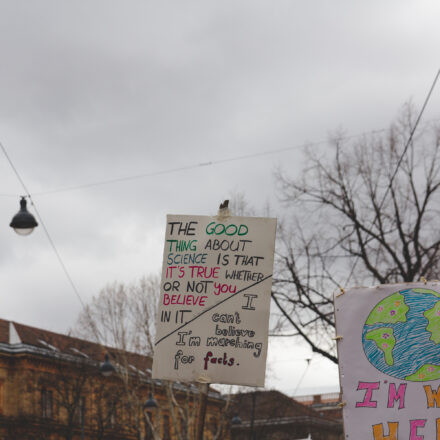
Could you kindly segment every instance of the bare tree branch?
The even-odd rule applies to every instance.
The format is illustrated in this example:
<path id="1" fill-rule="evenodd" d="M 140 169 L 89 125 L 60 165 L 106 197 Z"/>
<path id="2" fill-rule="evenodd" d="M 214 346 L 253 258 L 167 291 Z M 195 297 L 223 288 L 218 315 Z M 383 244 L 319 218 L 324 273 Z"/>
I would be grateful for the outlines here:
<path id="1" fill-rule="evenodd" d="M 279 332 L 292 329 L 316 352 L 337 363 L 333 340 L 334 324 L 332 297 L 334 289 L 349 279 L 357 283 L 387 283 L 403 281 L 411 282 L 423 276 L 438 278 L 440 258 L 440 232 L 436 220 L 440 210 L 440 136 L 438 127 L 421 128 L 402 156 L 414 123 L 414 110 L 410 104 L 405 105 L 399 117 L 387 133 L 375 134 L 350 143 L 337 136 L 332 141 L 332 157 L 314 150 L 306 152 L 306 165 L 301 177 L 293 179 L 278 169 L 276 175 L 280 194 L 289 214 L 279 227 L 273 299 L 281 314 L 276 325 Z"/>

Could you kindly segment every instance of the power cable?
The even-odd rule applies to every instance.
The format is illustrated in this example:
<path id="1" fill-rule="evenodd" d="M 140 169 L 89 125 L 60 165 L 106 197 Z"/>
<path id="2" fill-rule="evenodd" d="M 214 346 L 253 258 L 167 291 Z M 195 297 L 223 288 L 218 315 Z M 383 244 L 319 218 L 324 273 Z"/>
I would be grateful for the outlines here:
<path id="1" fill-rule="evenodd" d="M 66 276 L 73 290 L 81 304 L 84 309 L 85 307 L 84 303 L 74 282 L 68 271 L 66 266 L 63 261 L 47 228 L 38 209 L 33 200 L 29 190 L 20 175 L 17 169 L 10 158 L 3 144 L 0 141 L 0 147 L 19 181 L 25 191 L 26 195 L 29 199 L 42 226 L 46 236 Z"/>
<path id="2" fill-rule="evenodd" d="M 0 193 L 0 197 L 6 197 L 15 198 L 19 195 L 17 194 L 12 194 Z"/>
<path id="3" fill-rule="evenodd" d="M 317 146 L 322 145 L 328 142 L 327 140 L 320 140 L 322 141 L 306 142 L 295 145 L 276 149 L 227 158 L 214 160 L 200 163 L 156 171 L 109 179 L 82 184 L 55 188 L 51 190 L 42 191 L 33 193 L 34 196 L 41 196 L 84 189 L 94 187 L 140 179 L 150 177 L 169 174 L 205 167 L 212 166 L 255 158 L 278 154 L 303 148 L 313 146 Z M 382 128 L 347 136 L 343 136 L 342 139 L 347 140 L 360 137 L 369 134 L 376 134 L 387 130 L 387 128 Z M 16 197 L 18 194 L 0 194 L 0 197 Z"/>
<path id="4" fill-rule="evenodd" d="M 155 176 L 193 169 L 203 167 L 244 160 L 257 157 L 261 157 L 280 153 L 308 146 L 317 146 L 328 142 L 323 140 L 283 148 L 238 156 L 185 166 L 164 170 L 93 182 L 74 186 L 33 193 L 38 196 L 77 190 L 92 187 Z M 28 189 L 9 156 L 1 141 L 0 146 L 6 158 L 26 193 L 33 206 L 48 239 L 66 276 L 81 304 L 84 308 L 84 304 L 72 278 L 69 273 L 54 243 L 34 201 Z M 379 206 L 380 210 L 392 185 L 394 179 L 409 146 L 440 75 L 440 68 L 427 95 L 427 96 L 401 156 L 382 200 Z M 380 129 L 344 137 L 344 139 L 349 139 L 362 136 L 366 134 L 379 133 L 387 129 Z M 358 261 L 357 257 L 346 282 L 347 283 L 354 271 Z M 0 193 L 1 197 L 16 197 L 17 195 Z M 378 214 L 376 214 L 373 224 L 376 222 Z"/>
<path id="5" fill-rule="evenodd" d="M 413 139 L 413 137 L 421 119 L 427 105 L 440 75 L 440 69 L 439 69 L 432 84 L 427 96 L 426 97 L 423 105 L 421 111 L 420 111 L 413 128 L 410 133 L 410 135 L 408 139 L 404 149 L 399 159 L 394 172 L 391 177 L 390 182 L 379 206 L 378 212 L 382 208 L 386 198 L 392 186 L 393 181 L 396 176 L 404 157 Z M 377 219 L 377 213 L 375 218 L 374 223 Z"/>
<path id="6" fill-rule="evenodd" d="M 200 163 L 156 171 L 109 179 L 76 185 L 57 188 L 50 190 L 32 193 L 35 196 L 41 196 L 64 192 L 79 190 L 99 186 L 151 177 L 185 171 L 205 167 L 212 166 L 255 158 L 278 154 L 310 146 L 319 146 L 327 143 L 327 140 L 308 142 L 291 146 L 270 150 L 227 158 L 214 160 Z M 383 132 L 387 128 L 382 128 L 348 136 L 344 136 L 343 139 L 347 140 L 371 134 Z M 18 195 L 8 194 L 0 194 L 0 196 L 4 196 L 13 197 Z"/>
<path id="7" fill-rule="evenodd" d="M 429 101 L 431 96 L 434 89 L 440 76 L 440 68 L 437 73 L 426 97 L 422 107 L 416 120 L 414 126 L 411 131 L 402 153 L 400 156 L 395 169 L 392 175 L 389 183 L 379 206 L 372 224 L 373 225 L 375 224 L 378 218 L 379 213 L 381 210 L 388 194 L 392 187 L 393 182 L 395 178 L 400 167 L 404 157 L 413 139 L 416 130 Z M 345 283 L 345 285 L 347 284 L 353 274 L 358 262 L 359 262 L 359 257 L 356 257 L 352 267 Z"/>
<path id="8" fill-rule="evenodd" d="M 2 150 L 6 158 L 15 174 L 25 191 L 27 196 L 30 197 L 30 193 L 21 177 L 13 163 L 8 154 L 5 148 L 1 142 L 0 143 L 0 147 Z"/>
<path id="9" fill-rule="evenodd" d="M 74 282 L 60 254 L 57 249 L 41 216 L 38 209 L 30 195 L 28 195 L 32 205 L 43 228 L 49 242 L 63 270 L 71 286 L 79 301 L 83 308 L 86 308 L 84 303 Z"/>
<path id="10" fill-rule="evenodd" d="M 78 190 L 93 187 L 105 185 L 127 181 L 168 174 L 200 168 L 238 161 L 246 160 L 251 158 L 260 157 L 277 154 L 309 145 L 317 146 L 325 143 L 328 141 L 319 141 L 312 143 L 306 143 L 294 146 L 281 148 L 275 150 L 256 153 L 252 153 L 244 155 L 221 159 L 200 163 L 168 169 L 133 175 L 124 177 L 92 182 L 74 186 L 57 188 L 52 190 L 38 192 L 34 194 L 38 196 L 47 195 L 62 192 Z"/>
<path id="11" fill-rule="evenodd" d="M 268 361 L 270 365 L 275 364 L 291 362 L 301 362 L 308 361 L 311 359 L 309 358 L 293 358 L 289 359 L 284 359 L 270 360 Z"/>
<path id="12" fill-rule="evenodd" d="M 302 375 L 299 380 L 295 389 L 292 395 L 295 396 L 297 391 L 303 380 L 310 366 L 311 360 L 313 359 L 309 358 L 307 359 L 305 359 L 307 363 L 306 367 Z"/>

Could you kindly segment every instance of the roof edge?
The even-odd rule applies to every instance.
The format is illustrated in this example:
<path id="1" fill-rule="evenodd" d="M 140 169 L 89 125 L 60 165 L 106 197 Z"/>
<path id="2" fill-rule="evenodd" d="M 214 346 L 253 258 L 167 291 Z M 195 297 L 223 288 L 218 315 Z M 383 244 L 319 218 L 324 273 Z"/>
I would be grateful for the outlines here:
<path id="1" fill-rule="evenodd" d="M 9 321 L 9 344 L 13 345 L 17 344 L 21 344 L 22 342 L 18 333 L 12 321 Z"/>

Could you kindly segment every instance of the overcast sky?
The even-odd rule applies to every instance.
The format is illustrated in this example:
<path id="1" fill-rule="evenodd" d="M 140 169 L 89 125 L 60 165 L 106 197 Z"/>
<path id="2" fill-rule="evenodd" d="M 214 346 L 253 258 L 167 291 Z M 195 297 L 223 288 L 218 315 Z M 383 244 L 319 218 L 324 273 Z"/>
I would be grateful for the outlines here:
<path id="1" fill-rule="evenodd" d="M 272 172 L 278 165 L 298 176 L 302 165 L 302 143 L 325 140 L 330 132 L 342 128 L 349 135 L 387 127 L 405 101 L 412 99 L 420 107 L 438 69 L 440 3 L 436 0 L 308 1 L 285 0 L 115 1 L 0 1 L 0 139 L 30 191 L 53 240 L 85 302 L 111 281 L 131 281 L 160 270 L 166 213 L 214 215 L 220 202 L 234 192 L 242 192 L 256 209 L 269 202 L 276 216 L 279 209 Z M 81 307 L 41 227 L 27 238 L 18 237 L 8 226 L 23 190 L 5 158 L 0 153 L 0 212 L 4 227 L 0 229 L 0 256 L 1 318 L 62 332 L 72 326 Z M 316 356 L 300 384 L 310 351 L 291 339 L 271 343 L 270 351 L 271 371 L 267 385 L 288 392 L 307 393 L 317 386 L 318 390 L 337 389 L 337 368 Z M 61 188 L 188 167 L 182 170 L 77 190 L 43 194 Z M 424 119 L 440 117 L 440 89 L 435 91 Z M 290 151 L 231 161 L 222 160 L 269 152 L 289 147 Z"/>

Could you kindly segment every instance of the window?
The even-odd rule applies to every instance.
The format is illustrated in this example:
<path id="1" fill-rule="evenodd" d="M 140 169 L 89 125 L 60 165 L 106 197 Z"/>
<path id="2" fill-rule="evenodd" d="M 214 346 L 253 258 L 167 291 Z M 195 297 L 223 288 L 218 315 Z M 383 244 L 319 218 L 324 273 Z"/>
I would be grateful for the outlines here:
<path id="1" fill-rule="evenodd" d="M 41 402 L 42 412 L 42 417 L 47 418 L 52 418 L 53 416 L 53 392 L 44 388 L 42 390 Z"/>
<path id="2" fill-rule="evenodd" d="M 75 419 L 77 423 L 83 425 L 81 424 L 85 423 L 85 414 L 86 410 L 85 401 L 85 397 L 80 397 L 79 399 L 77 408 L 75 412 Z"/>
<path id="3" fill-rule="evenodd" d="M 180 431 L 182 438 L 187 438 L 187 423 L 185 419 L 180 415 L 179 416 L 179 423 Z"/>
<path id="4" fill-rule="evenodd" d="M 86 408 L 86 404 L 85 397 L 81 397 L 80 399 L 80 403 L 79 407 L 80 411 L 80 423 L 83 424 L 85 423 Z"/>
<path id="5" fill-rule="evenodd" d="M 3 408 L 4 404 L 3 399 L 3 394 L 4 384 L 3 380 L 0 380 L 0 414 L 3 414 Z"/>
<path id="6" fill-rule="evenodd" d="M 208 425 L 208 428 L 211 433 L 213 436 L 215 435 L 217 431 L 218 425 L 217 419 L 214 417 L 210 417 Z"/>
<path id="7" fill-rule="evenodd" d="M 163 420 L 163 440 L 171 440 L 170 431 L 170 420 L 168 415 L 164 415 Z"/>
<path id="8" fill-rule="evenodd" d="M 151 426 L 154 426 L 154 418 L 153 414 L 149 413 L 149 414 L 145 416 L 148 417 L 148 418 L 150 422 L 149 424 L 147 420 L 145 420 L 146 426 L 146 440 L 150 440 L 154 439 L 153 432 Z"/>
<path id="9" fill-rule="evenodd" d="M 108 425 L 113 428 L 116 426 L 118 418 L 118 410 L 117 412 L 118 406 L 118 400 L 115 399 L 107 403 L 107 413 Z"/>

